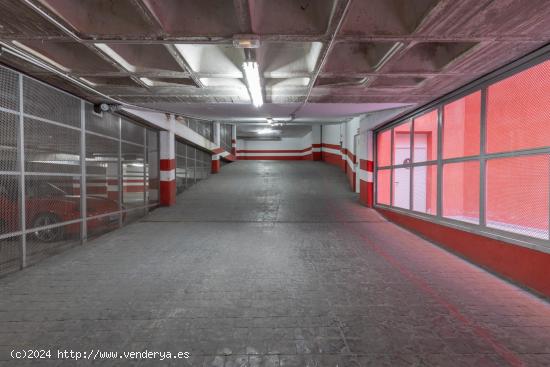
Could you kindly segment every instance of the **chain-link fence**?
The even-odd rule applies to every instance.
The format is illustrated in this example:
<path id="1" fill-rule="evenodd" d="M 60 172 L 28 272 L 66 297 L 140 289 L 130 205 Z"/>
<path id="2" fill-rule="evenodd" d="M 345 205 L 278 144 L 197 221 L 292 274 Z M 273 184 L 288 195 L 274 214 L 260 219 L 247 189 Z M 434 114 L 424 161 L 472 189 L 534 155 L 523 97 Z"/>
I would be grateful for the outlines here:
<path id="1" fill-rule="evenodd" d="M 176 140 L 176 183 L 177 193 L 179 194 L 199 181 L 208 177 L 211 170 L 211 154 L 201 150 L 191 145 Z"/>
<path id="2" fill-rule="evenodd" d="M 232 150 L 232 125 L 228 124 L 220 124 L 220 147 L 226 151 L 229 152 L 233 151 Z"/>
<path id="3" fill-rule="evenodd" d="M 0 275 L 17 270 L 85 240 L 114 229 L 144 215 L 158 203 L 159 171 L 159 140 L 158 132 L 111 113 L 95 113 L 92 105 L 78 98 L 6 68 L 0 67 Z"/>
<path id="4" fill-rule="evenodd" d="M 208 140 L 213 141 L 214 139 L 214 122 L 210 121 L 199 120 L 191 118 L 186 118 L 182 123 L 187 126 L 194 131 Z"/>

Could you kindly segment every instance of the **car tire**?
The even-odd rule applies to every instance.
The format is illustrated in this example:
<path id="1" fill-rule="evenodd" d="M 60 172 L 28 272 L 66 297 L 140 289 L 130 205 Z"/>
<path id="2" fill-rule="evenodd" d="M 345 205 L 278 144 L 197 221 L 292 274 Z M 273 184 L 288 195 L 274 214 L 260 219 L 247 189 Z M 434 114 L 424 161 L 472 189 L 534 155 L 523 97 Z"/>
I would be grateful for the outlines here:
<path id="1" fill-rule="evenodd" d="M 49 243 L 58 241 L 62 239 L 64 234 L 64 229 L 61 225 L 60 227 L 58 227 L 40 230 L 34 231 L 33 234 L 34 239 L 40 242 Z M 54 214 L 50 213 L 41 213 L 34 218 L 33 224 L 33 228 L 56 224 L 60 222 L 59 217 Z"/>

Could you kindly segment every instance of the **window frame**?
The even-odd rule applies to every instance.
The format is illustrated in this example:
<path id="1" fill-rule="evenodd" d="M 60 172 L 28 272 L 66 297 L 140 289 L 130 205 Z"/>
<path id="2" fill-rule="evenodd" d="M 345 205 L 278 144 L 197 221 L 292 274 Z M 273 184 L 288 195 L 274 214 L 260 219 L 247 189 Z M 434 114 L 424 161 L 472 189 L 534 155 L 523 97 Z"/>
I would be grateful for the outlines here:
<path id="1" fill-rule="evenodd" d="M 378 170 L 390 170 L 390 205 L 378 203 L 378 180 L 374 186 L 374 207 L 392 211 L 420 219 L 521 246 L 544 252 L 550 254 L 550 214 L 549 212 L 548 235 L 547 239 L 542 239 L 504 230 L 488 227 L 486 221 L 486 198 L 487 192 L 486 181 L 487 161 L 494 158 L 500 158 L 526 156 L 541 154 L 550 154 L 550 146 L 495 153 L 487 153 L 487 91 L 490 86 L 500 81 L 550 60 L 550 46 L 546 46 L 531 54 L 499 69 L 455 91 L 413 111 L 402 115 L 396 119 L 375 130 L 373 139 L 374 167 L 373 177 L 377 177 Z M 443 159 L 443 145 L 444 121 L 443 110 L 444 106 L 476 92 L 481 92 L 480 123 L 480 151 L 478 155 L 451 158 Z M 442 198 L 442 185 L 443 165 L 449 163 L 467 162 L 468 161 L 479 161 L 479 225 L 443 217 Z M 437 159 L 423 162 L 413 162 L 412 158 L 409 164 L 394 165 L 394 128 L 411 120 L 411 139 L 410 150 L 411 158 L 414 151 L 414 123 L 415 119 L 436 109 L 438 120 L 437 145 Z M 393 206 L 393 173 L 396 168 L 408 167 L 413 171 L 414 167 L 431 165 L 435 164 L 437 168 L 437 209 L 435 215 L 422 212 L 414 211 L 413 199 L 414 195 L 414 174 L 410 174 L 409 190 L 410 204 L 408 209 Z M 379 167 L 377 153 L 378 135 L 389 130 L 391 135 L 390 158 L 390 165 Z M 548 199 L 550 203 L 550 192 Z"/>

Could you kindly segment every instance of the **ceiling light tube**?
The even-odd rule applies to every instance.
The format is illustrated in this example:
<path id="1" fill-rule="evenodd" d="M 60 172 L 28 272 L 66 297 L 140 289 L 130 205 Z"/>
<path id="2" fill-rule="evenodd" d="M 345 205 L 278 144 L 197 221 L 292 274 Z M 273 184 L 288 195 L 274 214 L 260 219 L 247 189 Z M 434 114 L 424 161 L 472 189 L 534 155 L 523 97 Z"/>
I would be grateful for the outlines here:
<path id="1" fill-rule="evenodd" d="M 261 107 L 263 104 L 263 98 L 258 63 L 254 61 L 246 61 L 243 65 L 244 74 L 252 102 L 255 107 Z"/>
<path id="2" fill-rule="evenodd" d="M 261 135 L 269 134 L 274 133 L 274 132 L 275 131 L 270 128 L 265 128 L 263 129 L 257 130 L 257 133 Z"/>

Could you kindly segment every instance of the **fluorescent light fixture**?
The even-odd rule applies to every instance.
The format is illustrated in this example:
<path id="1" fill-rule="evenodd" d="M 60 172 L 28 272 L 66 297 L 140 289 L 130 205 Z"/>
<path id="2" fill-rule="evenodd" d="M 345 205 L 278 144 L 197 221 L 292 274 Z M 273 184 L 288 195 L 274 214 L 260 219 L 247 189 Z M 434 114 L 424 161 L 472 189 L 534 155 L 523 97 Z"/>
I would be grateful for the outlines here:
<path id="1" fill-rule="evenodd" d="M 252 102 L 255 107 L 262 107 L 263 103 L 262 87 L 261 87 L 259 71 L 258 63 L 254 61 L 246 61 L 243 65 L 244 74 L 249 91 Z"/>
<path id="2" fill-rule="evenodd" d="M 276 132 L 270 128 L 265 128 L 263 129 L 257 130 L 257 133 L 261 135 L 270 134 Z"/>
<path id="3" fill-rule="evenodd" d="M 110 47 L 106 44 L 102 43 L 95 43 L 94 45 L 121 66 L 125 69 L 130 72 L 135 72 L 136 68 L 132 65 L 129 63 L 117 53 Z"/>
<path id="4" fill-rule="evenodd" d="M 154 82 L 150 79 L 146 77 L 140 77 L 139 79 L 145 84 L 148 86 L 153 86 L 154 84 Z"/>
<path id="5" fill-rule="evenodd" d="M 236 48 L 259 48 L 260 46 L 260 40 L 258 36 L 256 35 L 235 35 L 233 38 L 233 46 Z"/>
<path id="6" fill-rule="evenodd" d="M 19 48 L 24 50 L 34 56 L 37 57 L 43 61 L 65 72 L 70 72 L 70 69 L 60 64 L 46 56 L 31 48 L 19 42 L 14 40 L 12 43 Z"/>

